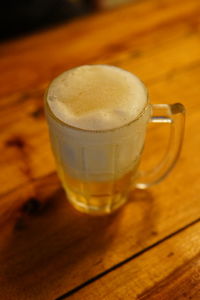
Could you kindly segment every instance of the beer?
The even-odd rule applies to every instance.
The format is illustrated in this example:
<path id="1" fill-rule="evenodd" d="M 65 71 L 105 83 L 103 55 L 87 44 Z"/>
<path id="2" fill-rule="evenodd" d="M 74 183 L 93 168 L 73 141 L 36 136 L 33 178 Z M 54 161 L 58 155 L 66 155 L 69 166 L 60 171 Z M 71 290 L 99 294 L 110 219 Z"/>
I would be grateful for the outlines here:
<path id="1" fill-rule="evenodd" d="M 120 177 L 121 178 L 105 181 L 95 181 L 84 179 L 78 179 L 74 177 L 71 177 L 67 171 L 63 172 L 63 167 L 58 165 L 58 172 L 60 176 L 61 180 L 69 198 L 69 199 L 76 208 L 82 211 L 88 210 L 98 214 L 102 212 L 108 213 L 116 209 L 122 205 L 127 199 L 128 193 L 136 171 L 139 161 L 138 162 L 133 169 Z"/>
<path id="2" fill-rule="evenodd" d="M 82 211 L 96 214 L 109 213 L 123 204 L 127 200 L 127 195 L 136 176 L 145 137 L 146 126 L 150 117 L 150 106 L 147 101 L 147 91 L 142 82 L 134 75 L 120 68 L 104 65 L 81 66 L 65 72 L 52 81 L 47 91 L 46 98 L 46 113 L 49 125 L 51 141 L 58 168 L 59 175 L 70 202 L 78 209 Z"/>

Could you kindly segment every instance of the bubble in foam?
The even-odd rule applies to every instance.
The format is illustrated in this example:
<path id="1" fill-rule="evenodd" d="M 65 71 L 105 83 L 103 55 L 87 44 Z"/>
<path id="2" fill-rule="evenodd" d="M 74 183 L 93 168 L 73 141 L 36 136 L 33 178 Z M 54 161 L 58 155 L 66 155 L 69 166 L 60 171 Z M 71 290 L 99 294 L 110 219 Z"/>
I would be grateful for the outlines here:
<path id="1" fill-rule="evenodd" d="M 103 130 L 115 128 L 122 126 L 137 118 L 137 117 L 143 110 L 146 105 L 147 99 L 147 94 L 146 89 L 142 82 L 134 75 L 126 71 L 116 67 L 105 65 L 87 65 L 85 66 L 81 66 L 63 73 L 55 79 L 53 81 L 49 87 L 48 91 L 47 100 L 50 108 L 57 118 L 69 125 L 88 130 Z"/>

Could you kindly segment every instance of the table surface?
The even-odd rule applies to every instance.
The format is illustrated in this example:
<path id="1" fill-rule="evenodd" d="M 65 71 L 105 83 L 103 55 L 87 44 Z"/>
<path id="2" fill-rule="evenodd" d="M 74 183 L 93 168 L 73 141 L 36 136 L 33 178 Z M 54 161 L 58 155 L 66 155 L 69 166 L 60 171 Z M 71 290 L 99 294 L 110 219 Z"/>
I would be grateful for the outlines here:
<path id="1" fill-rule="evenodd" d="M 84 18 L 26 37 L 0 44 L 0 148 L 1 152 L 0 161 L 1 168 L 0 179 L 0 300 L 11 300 L 88 299 L 109 299 L 165 300 L 200 299 L 200 162 L 199 148 L 200 144 L 199 124 L 200 118 L 199 102 L 200 96 L 199 80 L 200 76 L 200 2 L 196 0 L 146 0 L 133 3 L 107 12 L 103 12 Z M 180 159 L 170 175 L 161 183 L 146 190 L 136 190 L 132 192 L 128 203 L 111 216 L 99 217 L 88 216 L 75 211 L 67 202 L 56 173 L 55 166 L 49 143 L 48 132 L 43 109 L 43 93 L 51 79 L 61 72 L 73 66 L 90 63 L 107 63 L 122 67 L 137 74 L 147 84 L 152 103 L 169 103 L 180 101 L 186 106 L 187 118 L 184 144 Z M 145 149 L 149 165 L 155 164 L 163 153 L 168 132 L 167 124 L 162 126 L 150 128 Z"/>

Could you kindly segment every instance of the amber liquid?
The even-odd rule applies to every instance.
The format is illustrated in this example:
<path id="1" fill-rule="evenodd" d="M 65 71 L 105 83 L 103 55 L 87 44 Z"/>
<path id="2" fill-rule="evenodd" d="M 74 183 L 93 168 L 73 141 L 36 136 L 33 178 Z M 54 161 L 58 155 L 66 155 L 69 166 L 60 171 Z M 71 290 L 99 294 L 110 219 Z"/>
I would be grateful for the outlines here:
<path id="1" fill-rule="evenodd" d="M 59 174 L 65 190 L 69 200 L 74 207 L 80 211 L 92 214 L 97 214 L 99 215 L 112 212 L 118 208 L 122 205 L 127 201 L 128 194 L 136 176 L 136 171 L 138 167 L 138 161 L 133 169 L 124 175 L 119 178 L 111 180 L 105 181 L 90 181 L 77 179 L 72 177 L 68 174 L 63 172 L 63 168 L 60 166 L 59 170 Z"/>

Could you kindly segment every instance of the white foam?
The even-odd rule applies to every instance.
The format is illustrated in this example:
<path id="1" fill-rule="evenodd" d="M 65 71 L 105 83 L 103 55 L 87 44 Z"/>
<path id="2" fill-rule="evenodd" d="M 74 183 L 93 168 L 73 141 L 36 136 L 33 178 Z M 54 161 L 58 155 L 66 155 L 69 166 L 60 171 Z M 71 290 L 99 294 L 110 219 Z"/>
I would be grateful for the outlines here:
<path id="1" fill-rule="evenodd" d="M 147 98 L 147 92 L 142 82 L 134 75 L 128 72 L 115 67 L 100 65 L 95 65 L 91 66 L 82 66 L 66 72 L 62 74 L 53 81 L 50 86 L 47 93 L 47 100 L 51 111 L 61 120 L 65 123 L 74 126 L 64 126 L 57 121 L 47 109 L 47 118 L 49 126 L 53 148 L 56 157 L 62 167 L 63 171 L 75 178 L 93 181 L 105 181 L 119 178 L 131 170 L 135 168 L 138 163 L 143 147 L 144 143 L 146 128 L 150 115 L 151 109 L 150 105 L 146 106 Z M 144 109 L 144 113 L 135 122 L 131 122 L 140 114 Z M 88 130 L 75 130 L 74 127 Z M 101 130 L 116 128 L 118 130 Z M 121 126 L 129 123 L 129 126 Z"/>
<path id="2" fill-rule="evenodd" d="M 124 125 L 137 118 L 137 117 L 143 110 L 146 105 L 147 99 L 147 92 L 145 87 L 141 81 L 134 75 L 126 71 L 116 67 L 105 65 L 88 65 L 78 67 L 63 73 L 55 79 L 53 81 L 49 87 L 47 96 L 47 100 L 51 110 L 56 116 L 59 119 L 65 123 L 78 128 L 93 130 L 102 130 L 116 128 Z"/>

